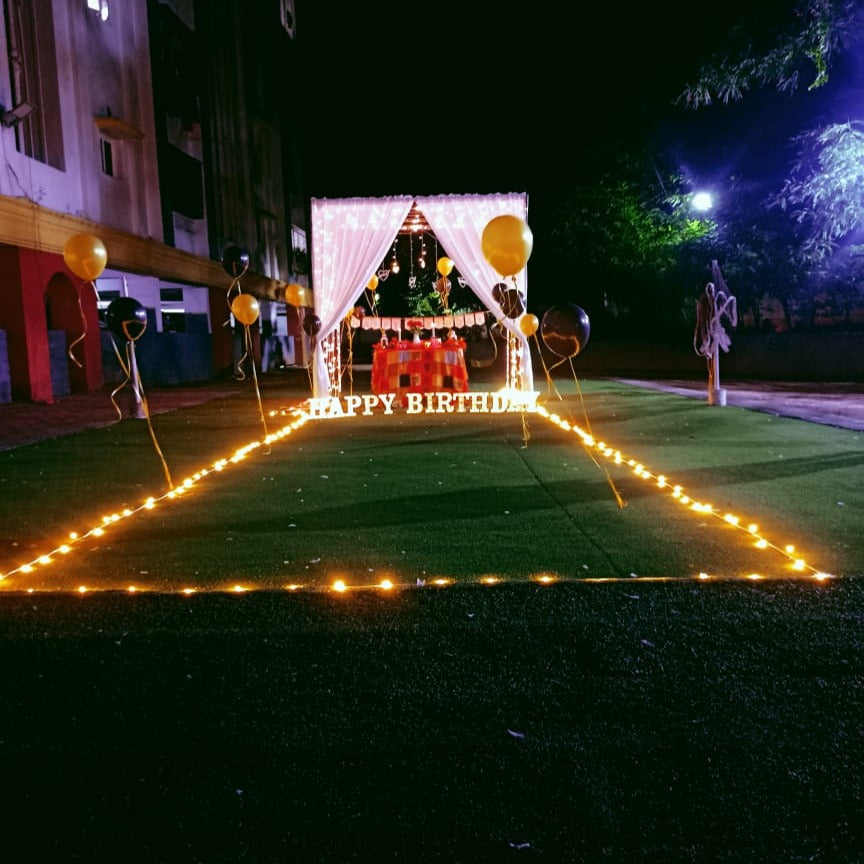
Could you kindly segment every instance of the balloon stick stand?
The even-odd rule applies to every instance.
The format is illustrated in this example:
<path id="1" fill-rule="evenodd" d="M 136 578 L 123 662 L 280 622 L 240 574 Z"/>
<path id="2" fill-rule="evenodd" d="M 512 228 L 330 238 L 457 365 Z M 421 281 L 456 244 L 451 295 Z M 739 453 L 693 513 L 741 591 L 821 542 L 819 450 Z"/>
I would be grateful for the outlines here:
<path id="1" fill-rule="evenodd" d="M 139 377 L 136 358 L 134 342 L 130 341 L 129 345 L 130 367 L 132 381 L 131 394 L 130 418 L 139 419 L 145 419 L 146 415 L 144 410 L 142 397 L 139 388 Z"/>
<path id="2" fill-rule="evenodd" d="M 727 404 L 726 397 L 726 390 L 722 388 L 718 388 L 714 389 L 709 389 L 708 393 L 707 404 L 712 405 L 724 406 Z"/>

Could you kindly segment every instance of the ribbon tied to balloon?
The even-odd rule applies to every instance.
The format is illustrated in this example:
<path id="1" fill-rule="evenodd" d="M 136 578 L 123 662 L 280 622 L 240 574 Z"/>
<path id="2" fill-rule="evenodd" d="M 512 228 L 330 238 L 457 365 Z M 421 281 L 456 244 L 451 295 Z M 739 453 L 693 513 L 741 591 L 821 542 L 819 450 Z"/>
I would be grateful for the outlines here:
<path id="1" fill-rule="evenodd" d="M 120 420 L 123 416 L 115 397 L 127 384 L 131 384 L 143 412 L 154 447 L 161 462 L 169 489 L 173 489 L 174 485 L 163 453 L 160 447 L 152 425 L 149 406 L 137 366 L 134 360 L 134 345 L 146 331 L 148 321 L 146 309 L 137 299 L 128 296 L 114 299 L 107 307 L 105 317 L 105 326 L 110 333 L 115 354 L 125 377 L 119 386 L 112 391 L 111 400 Z M 126 346 L 122 354 L 117 344 L 118 339 Z"/>
<path id="2" fill-rule="evenodd" d="M 81 233 L 70 236 L 64 244 L 63 257 L 67 267 L 78 277 L 91 285 L 98 304 L 98 293 L 96 289 L 95 281 L 103 272 L 107 264 L 107 250 L 100 238 L 92 234 Z M 75 357 L 74 350 L 75 346 L 85 339 L 87 331 L 86 320 L 82 305 L 80 292 L 77 296 L 79 312 L 82 324 L 82 333 L 69 345 L 68 356 L 80 369 L 83 364 Z"/>
<path id="3" fill-rule="evenodd" d="M 552 367 L 544 367 L 549 388 L 557 390 L 552 382 L 551 369 L 568 361 L 572 373 L 589 436 L 593 434 L 573 361 L 585 348 L 588 343 L 591 329 L 589 317 L 583 308 L 573 303 L 555 304 L 545 312 L 539 326 L 541 337 L 548 351 L 560 358 Z M 602 470 L 620 508 L 626 507 L 626 503 L 617 489 L 606 467 L 599 464 L 591 452 L 585 448 L 596 467 Z M 531 320 L 524 317 L 519 322 L 524 333 L 528 329 L 537 330 L 536 319 Z M 540 351 L 541 361 L 543 356 Z"/>
<path id="4" fill-rule="evenodd" d="M 445 313 L 449 312 L 449 296 L 452 285 L 449 276 L 453 269 L 454 263 L 449 257 L 443 256 L 437 260 L 436 268 L 440 276 L 435 283 L 435 287 L 440 299 L 443 310 Z"/>
<path id="5" fill-rule="evenodd" d="M 236 365 L 236 378 L 241 381 L 245 379 L 243 364 L 248 358 L 251 369 L 260 418 L 266 439 L 269 435 L 260 390 L 250 328 L 259 319 L 260 309 L 258 301 L 251 293 L 241 291 L 241 279 L 248 269 L 250 262 L 249 252 L 242 246 L 230 245 L 223 251 L 222 260 L 223 267 L 232 280 L 227 293 L 229 309 L 234 318 L 243 328 L 243 341 L 244 351 Z"/>

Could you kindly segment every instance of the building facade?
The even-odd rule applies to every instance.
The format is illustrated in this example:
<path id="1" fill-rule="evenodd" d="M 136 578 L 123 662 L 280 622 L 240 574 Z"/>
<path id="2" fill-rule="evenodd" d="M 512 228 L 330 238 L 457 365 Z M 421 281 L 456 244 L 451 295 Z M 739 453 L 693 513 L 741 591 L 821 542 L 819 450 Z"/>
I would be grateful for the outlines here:
<path id="1" fill-rule="evenodd" d="M 264 318 L 279 317 L 287 336 L 299 339 L 293 362 L 304 361 L 296 310 L 284 304 L 284 287 L 294 281 L 308 290 L 308 275 L 298 272 L 306 247 L 307 212 L 303 194 L 297 119 L 292 113 L 291 88 L 299 86 L 294 58 L 296 32 L 292 0 L 122 0 L 2 0 L 0 83 L 0 159 L 0 400 L 52 401 L 69 393 L 96 389 L 122 375 L 112 335 L 103 325 L 105 308 L 117 297 L 134 297 L 147 311 L 147 327 L 134 346 L 143 383 L 168 384 L 208 380 L 232 369 L 236 351 L 228 294 L 233 281 L 220 262 L 227 246 L 240 246 L 249 251 L 250 266 L 241 279 L 242 290 L 258 296 Z M 105 269 L 90 283 L 69 270 L 62 252 L 69 237 L 83 232 L 100 238 L 108 255 Z"/>

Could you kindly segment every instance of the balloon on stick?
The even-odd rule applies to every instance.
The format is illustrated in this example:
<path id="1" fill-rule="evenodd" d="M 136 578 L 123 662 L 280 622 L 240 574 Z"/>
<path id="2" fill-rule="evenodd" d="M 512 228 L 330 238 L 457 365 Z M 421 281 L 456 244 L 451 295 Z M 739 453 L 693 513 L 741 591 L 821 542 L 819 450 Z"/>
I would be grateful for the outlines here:
<path id="1" fill-rule="evenodd" d="M 370 292 L 374 292 L 377 288 L 379 284 L 379 277 L 373 274 L 368 283 L 367 284 L 367 288 Z"/>
<path id="2" fill-rule="evenodd" d="M 525 312 L 518 320 L 518 326 L 523 334 L 530 337 L 535 334 L 539 326 L 539 320 L 536 315 Z"/>
<path id="3" fill-rule="evenodd" d="M 145 307 L 136 299 L 129 297 L 121 297 L 113 300 L 106 309 L 105 318 L 107 329 L 116 336 L 127 342 L 137 341 L 147 328 L 147 316 Z"/>
<path id="4" fill-rule="evenodd" d="M 442 277 L 448 277 L 454 266 L 454 262 L 448 257 L 445 256 L 438 259 L 437 264 L 437 270 Z"/>
<path id="5" fill-rule="evenodd" d="M 70 236 L 64 245 L 63 256 L 67 267 L 78 277 L 88 281 L 92 281 L 99 277 L 106 267 L 107 261 L 107 252 L 103 243 L 97 236 L 85 233 Z"/>
<path id="6" fill-rule="evenodd" d="M 250 253 L 244 248 L 237 245 L 230 245 L 222 252 L 222 263 L 223 267 L 230 277 L 237 279 L 244 275 L 250 264 Z"/>
<path id="7" fill-rule="evenodd" d="M 541 336 L 546 347 L 553 353 L 562 358 L 576 357 L 585 347 L 590 337 L 590 321 L 586 312 L 576 304 L 559 304 L 548 309 L 544 315 L 540 327 Z"/>
<path id="8" fill-rule="evenodd" d="M 494 285 L 491 290 L 492 297 L 496 303 L 501 303 L 508 288 L 507 284 L 503 282 L 499 282 Z"/>
<path id="9" fill-rule="evenodd" d="M 504 292 L 499 304 L 504 316 L 514 320 L 521 316 L 525 310 L 524 298 L 517 288 L 508 288 Z"/>
<path id="10" fill-rule="evenodd" d="M 317 335 L 321 328 L 322 324 L 321 320 L 316 314 L 308 314 L 304 316 L 302 327 L 305 333 L 311 336 Z"/>
<path id="11" fill-rule="evenodd" d="M 289 283 L 285 289 L 285 300 L 290 304 L 298 307 L 303 305 L 306 298 L 306 291 L 302 286 L 296 283 Z"/>
<path id="12" fill-rule="evenodd" d="M 258 302 L 253 296 L 247 293 L 240 293 L 231 301 L 231 310 L 237 320 L 246 325 L 251 325 L 256 321 L 259 315 L 260 309 Z"/>
<path id="13" fill-rule="evenodd" d="M 533 236 L 527 224 L 521 219 L 515 216 L 506 214 L 494 218 L 487 223 L 481 235 L 481 249 L 488 263 L 502 276 L 513 276 L 524 268 L 533 248 Z"/>

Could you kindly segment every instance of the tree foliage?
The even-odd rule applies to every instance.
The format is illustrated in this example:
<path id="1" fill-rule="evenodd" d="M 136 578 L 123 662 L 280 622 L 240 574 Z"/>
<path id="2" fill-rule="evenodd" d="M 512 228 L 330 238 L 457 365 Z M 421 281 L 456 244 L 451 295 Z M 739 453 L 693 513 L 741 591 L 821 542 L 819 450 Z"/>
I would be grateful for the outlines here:
<path id="1" fill-rule="evenodd" d="M 762 207 L 780 215 L 780 220 L 764 215 L 754 220 L 737 213 L 738 223 L 730 224 L 729 233 L 738 236 L 737 265 L 752 266 L 752 274 L 761 288 L 803 311 L 802 318 L 811 317 L 817 293 L 829 291 L 848 307 L 858 293 L 857 285 L 864 277 L 864 134 L 858 122 L 828 124 L 796 134 L 790 142 L 798 152 L 780 189 L 760 201 Z M 798 0 L 780 10 L 787 13 L 763 19 L 749 17 L 733 31 L 723 53 L 716 54 L 700 71 L 696 83 L 687 86 L 676 102 L 694 110 L 718 100 L 724 104 L 744 99 L 748 91 L 772 86 L 781 92 L 794 92 L 805 75 L 810 91 L 828 84 L 830 70 L 842 52 L 857 49 L 855 39 L 864 29 L 864 4 L 859 0 Z M 756 231 L 753 221 L 761 223 Z"/>
<path id="2" fill-rule="evenodd" d="M 809 79 L 808 89 L 812 90 L 823 86 L 828 82 L 831 63 L 837 52 L 844 49 L 851 38 L 859 33 L 864 13 L 859 0 L 798 0 L 786 5 L 792 12 L 783 19 L 752 16 L 733 29 L 724 51 L 717 53 L 700 69 L 695 83 L 687 85 L 678 99 L 679 104 L 695 109 L 709 105 L 718 100 L 724 104 L 742 99 L 748 91 L 772 85 L 782 92 L 793 92 L 799 88 L 802 75 Z"/>
<path id="3" fill-rule="evenodd" d="M 864 227 L 864 133 L 859 122 L 833 124 L 804 132 L 793 139 L 798 147 L 798 155 L 791 172 L 778 193 L 770 197 L 768 203 L 790 214 L 800 229 L 800 254 L 803 262 L 813 265 L 821 265 L 847 241 L 858 241 Z"/>
<path id="4" fill-rule="evenodd" d="M 694 287 L 697 271 L 701 273 L 708 256 L 707 245 L 715 226 L 711 220 L 696 218 L 690 203 L 692 196 L 680 175 L 670 171 L 662 172 L 647 153 L 620 153 L 603 166 L 596 166 L 561 192 L 549 238 L 559 271 L 580 284 L 579 299 L 588 312 L 601 309 L 614 315 L 677 315 Z"/>

